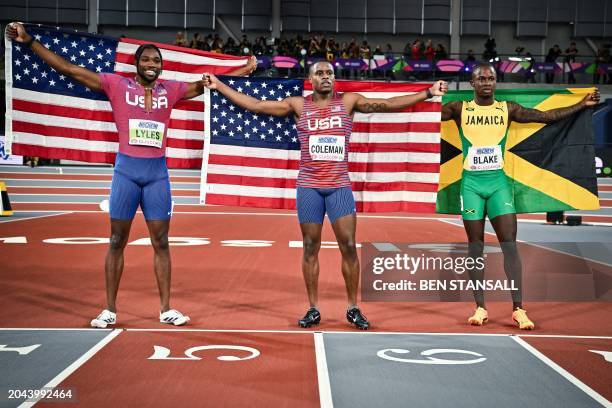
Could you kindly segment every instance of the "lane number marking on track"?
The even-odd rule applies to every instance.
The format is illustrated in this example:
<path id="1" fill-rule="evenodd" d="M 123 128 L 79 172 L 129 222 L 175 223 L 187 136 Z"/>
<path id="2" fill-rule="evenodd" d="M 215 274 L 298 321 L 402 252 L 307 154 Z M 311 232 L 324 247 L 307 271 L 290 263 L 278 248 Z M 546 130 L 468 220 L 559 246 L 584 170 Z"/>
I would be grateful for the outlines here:
<path id="1" fill-rule="evenodd" d="M 481 363 L 487 359 L 483 355 L 469 350 L 453 349 L 433 349 L 425 350 L 419 354 L 426 359 L 408 359 L 389 355 L 389 353 L 398 354 L 407 354 L 411 351 L 404 349 L 384 349 L 377 352 L 377 356 L 380 358 L 395 362 L 430 365 L 465 365 Z M 447 359 L 434 357 L 431 357 L 438 354 L 454 354 L 469 355 L 479 357 L 474 359 L 464 360 Z"/>
<path id="2" fill-rule="evenodd" d="M 20 355 L 25 355 L 29 354 L 36 349 L 42 345 L 40 344 L 35 344 L 30 346 L 18 347 L 9 347 L 5 345 L 0 344 L 0 352 L 16 352 Z"/>
<path id="3" fill-rule="evenodd" d="M 610 351 L 592 350 L 587 350 L 590 352 L 597 354 L 602 355 L 605 361 L 612 363 L 612 352 Z"/>
<path id="4" fill-rule="evenodd" d="M 261 353 L 257 349 L 245 346 L 221 345 L 212 345 L 192 347 L 184 351 L 185 357 L 169 357 L 171 353 L 170 349 L 162 346 L 154 345 L 154 354 L 147 359 L 152 360 L 186 360 L 197 361 L 203 359 L 193 354 L 197 352 L 205 350 L 237 350 L 249 352 L 249 355 L 245 357 L 240 357 L 232 355 L 222 355 L 217 357 L 218 360 L 223 361 L 243 361 L 252 359 L 258 357 Z"/>

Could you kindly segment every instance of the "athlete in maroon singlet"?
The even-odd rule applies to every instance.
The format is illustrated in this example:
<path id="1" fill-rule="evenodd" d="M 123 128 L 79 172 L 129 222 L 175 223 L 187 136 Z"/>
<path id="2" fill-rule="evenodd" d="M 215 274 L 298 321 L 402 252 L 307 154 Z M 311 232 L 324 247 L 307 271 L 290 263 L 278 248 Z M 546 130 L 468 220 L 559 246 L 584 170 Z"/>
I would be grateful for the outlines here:
<path id="1" fill-rule="evenodd" d="M 355 242 L 356 216 L 350 186 L 347 163 L 349 138 L 354 112 L 372 113 L 396 111 L 432 97 L 444 95 L 448 85 L 440 80 L 426 91 L 415 94 L 383 99 L 368 98 L 356 93 L 345 93 L 341 95 L 334 93 L 334 70 L 330 62 L 317 62 L 310 67 L 309 78 L 313 87 L 312 97 L 290 97 L 280 101 L 262 101 L 236 91 L 227 86 L 212 74 L 204 74 L 204 84 L 211 89 L 216 89 L 237 105 L 252 112 L 278 116 L 293 115 L 297 123 L 302 155 L 298 180 L 297 205 L 303 239 L 302 270 L 311 307 L 298 323 L 302 327 L 309 327 L 320 322 L 321 317 L 318 308 L 318 283 L 319 269 L 318 254 L 321 243 L 322 216 L 327 210 L 342 256 L 342 270 L 348 298 L 347 320 L 360 329 L 368 329 L 369 323 L 357 306 L 357 296 L 359 281 L 359 263 Z"/>

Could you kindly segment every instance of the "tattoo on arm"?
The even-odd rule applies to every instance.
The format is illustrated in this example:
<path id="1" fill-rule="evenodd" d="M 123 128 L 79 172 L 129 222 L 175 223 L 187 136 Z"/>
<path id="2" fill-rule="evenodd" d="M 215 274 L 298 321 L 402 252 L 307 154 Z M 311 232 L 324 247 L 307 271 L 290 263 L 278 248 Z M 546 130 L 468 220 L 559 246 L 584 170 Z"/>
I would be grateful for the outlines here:
<path id="1" fill-rule="evenodd" d="M 379 103 L 372 103 L 366 102 L 364 103 L 360 103 L 358 106 L 360 112 L 367 113 L 374 113 L 387 112 L 390 110 L 389 109 L 387 104 L 383 102 Z"/>
<path id="2" fill-rule="evenodd" d="M 540 111 L 536 109 L 531 109 L 525 108 L 517 104 L 513 115 L 512 120 L 522 123 L 553 123 L 573 115 L 578 112 L 584 109 L 585 105 L 581 102 L 580 102 L 571 106 L 563 108 L 554 109 L 547 111 Z"/>

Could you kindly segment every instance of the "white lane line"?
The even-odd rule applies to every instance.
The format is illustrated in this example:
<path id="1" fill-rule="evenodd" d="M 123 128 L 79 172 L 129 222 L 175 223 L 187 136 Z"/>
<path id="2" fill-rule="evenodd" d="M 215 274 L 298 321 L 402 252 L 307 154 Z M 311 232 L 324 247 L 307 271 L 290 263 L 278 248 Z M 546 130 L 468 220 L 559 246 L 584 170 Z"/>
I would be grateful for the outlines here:
<path id="1" fill-rule="evenodd" d="M 323 333 L 319 332 L 314 332 L 314 339 L 317 369 L 318 384 L 319 388 L 320 404 L 321 408 L 332 408 L 333 405 L 330 382 L 324 343 Z"/>
<path id="2" fill-rule="evenodd" d="M 536 349 L 524 340 L 516 336 L 511 336 L 512 339 L 529 352 L 577 387 L 603 406 L 610 408 L 612 407 L 612 403 L 567 371 L 553 361 L 538 350 Z"/>
<path id="3" fill-rule="evenodd" d="M 530 223 L 543 225 L 547 225 L 545 221 L 544 220 L 530 219 L 523 219 L 519 218 L 516 220 L 520 223 Z M 585 221 L 582 226 L 612 226 L 612 223 L 608 222 L 603 222 Z"/>
<path id="4" fill-rule="evenodd" d="M 71 211 L 56 213 L 58 212 L 53 210 L 54 214 L 48 214 L 36 216 L 27 217 L 10 219 L 0 219 L 0 224 L 11 222 L 30 220 L 34 219 L 64 215 L 73 213 Z M 23 211 L 26 212 L 40 212 L 38 211 Z M 14 211 L 15 214 L 18 211 Z"/>
<path id="5" fill-rule="evenodd" d="M 110 329 L 88 328 L 47 328 L 49 327 L 43 328 L 21 327 L 13 327 L 11 328 L 0 328 L 0 331 L 90 331 L 94 332 L 109 331 L 110 333 Z M 120 330 L 119 328 L 115 330 Z"/>
<path id="6" fill-rule="evenodd" d="M 379 334 L 390 335 L 409 335 L 432 336 L 478 336 L 489 337 L 494 336 L 501 337 L 518 336 L 513 333 L 469 333 L 451 332 L 447 333 L 439 332 L 399 332 L 377 331 L 339 331 L 303 330 L 299 329 L 293 330 L 267 330 L 263 329 L 259 330 L 247 329 L 207 329 L 185 328 L 127 328 L 123 331 L 144 332 L 191 332 L 220 333 L 252 333 L 275 334 L 306 334 L 310 335 L 315 333 L 336 334 L 373 335 Z M 521 337 L 546 338 L 579 339 L 612 340 L 612 336 L 578 335 L 546 334 L 518 334 Z M 0 332 L 3 331 L 99 331 L 102 329 L 88 328 L 0 328 Z"/>
<path id="7" fill-rule="evenodd" d="M 104 347 L 120 334 L 123 331 L 120 329 L 114 329 L 105 337 L 69 366 L 60 373 L 43 387 L 41 389 L 55 388 L 64 380 L 80 367 L 91 358 L 100 350 Z M 38 402 L 37 401 L 25 402 L 20 405 L 19 408 L 31 407 Z"/>

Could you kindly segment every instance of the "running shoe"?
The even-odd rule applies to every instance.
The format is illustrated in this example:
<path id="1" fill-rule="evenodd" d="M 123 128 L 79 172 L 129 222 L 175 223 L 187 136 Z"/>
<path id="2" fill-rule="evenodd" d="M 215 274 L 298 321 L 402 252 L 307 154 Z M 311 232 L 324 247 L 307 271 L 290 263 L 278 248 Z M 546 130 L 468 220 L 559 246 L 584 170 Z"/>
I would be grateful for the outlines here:
<path id="1" fill-rule="evenodd" d="M 475 312 L 470 318 L 469 316 L 468 323 L 471 325 L 477 326 L 481 326 L 484 324 L 488 321 L 488 314 L 487 310 L 481 307 L 478 307 Z"/>
<path id="2" fill-rule="evenodd" d="M 105 308 L 97 317 L 90 322 L 91 327 L 96 328 L 105 328 L 109 325 L 113 325 L 117 323 L 116 313 L 110 311 Z"/>
<path id="3" fill-rule="evenodd" d="M 307 328 L 311 326 L 319 324 L 321 319 L 321 315 L 317 308 L 310 308 L 302 319 L 298 320 L 298 324 L 300 327 Z"/>
<path id="4" fill-rule="evenodd" d="M 180 312 L 174 309 L 171 309 L 163 313 L 160 312 L 159 318 L 161 323 L 171 324 L 177 326 L 184 325 L 190 321 L 189 317 L 184 315 Z"/>
<path id="5" fill-rule="evenodd" d="M 512 316 L 513 321 L 518 324 L 519 329 L 524 330 L 533 330 L 535 327 L 534 323 L 529 319 L 527 315 L 525 309 L 518 308 L 513 311 Z"/>
<path id="6" fill-rule="evenodd" d="M 363 330 L 367 330 L 369 328 L 370 324 L 365 316 L 361 312 L 359 308 L 355 307 L 347 311 L 346 316 L 348 322 L 354 325 L 359 329 Z"/>

